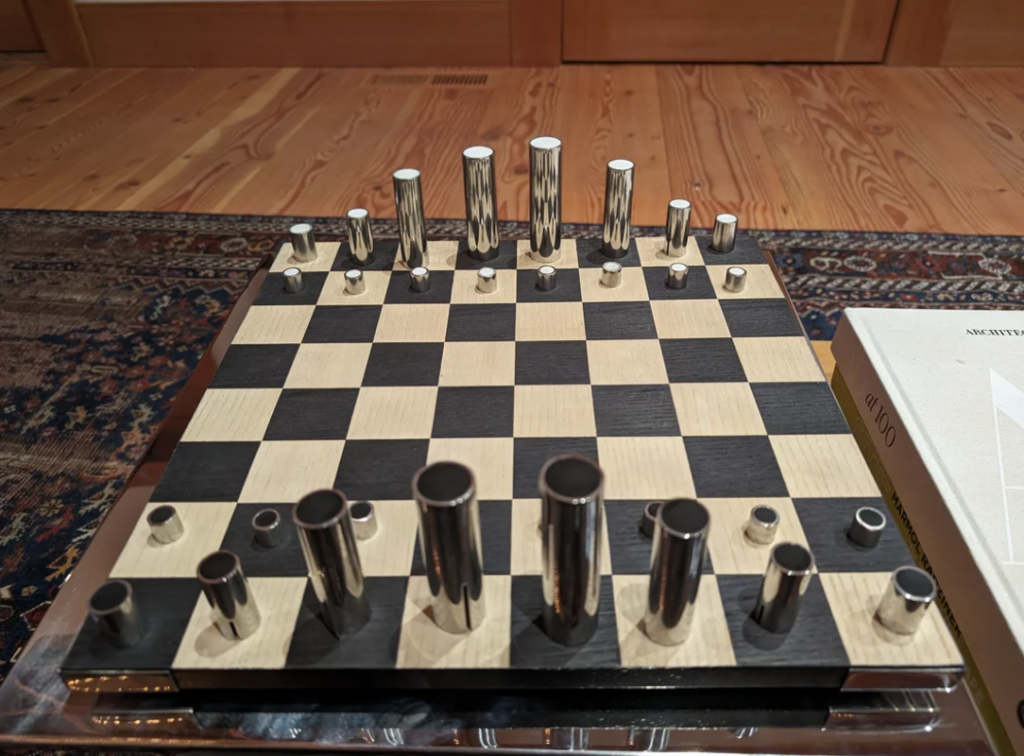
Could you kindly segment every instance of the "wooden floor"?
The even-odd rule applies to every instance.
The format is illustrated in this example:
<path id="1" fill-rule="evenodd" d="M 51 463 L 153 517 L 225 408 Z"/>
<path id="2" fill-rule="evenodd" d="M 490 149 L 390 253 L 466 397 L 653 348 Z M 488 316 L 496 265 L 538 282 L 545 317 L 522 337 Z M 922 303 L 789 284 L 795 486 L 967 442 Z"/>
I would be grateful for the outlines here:
<path id="1" fill-rule="evenodd" d="M 390 173 L 403 165 L 423 169 L 427 216 L 456 218 L 464 213 L 459 150 L 477 142 L 497 148 L 500 213 L 505 219 L 528 217 L 528 138 L 551 133 L 564 139 L 564 218 L 568 221 L 599 221 L 603 201 L 603 173 L 606 160 L 624 156 L 637 163 L 635 223 L 661 224 L 667 199 L 678 195 L 694 201 L 696 224 L 707 225 L 718 211 L 736 211 L 744 227 L 888 230 L 1007 234 L 1024 233 L 1024 69 L 905 69 L 876 66 L 566 66 L 559 69 L 491 70 L 485 86 L 438 86 L 420 72 L 358 70 L 150 69 L 64 69 L 4 64 L 0 69 L 0 207 L 149 210 L 338 215 L 362 205 L 378 216 L 394 215 Z"/>

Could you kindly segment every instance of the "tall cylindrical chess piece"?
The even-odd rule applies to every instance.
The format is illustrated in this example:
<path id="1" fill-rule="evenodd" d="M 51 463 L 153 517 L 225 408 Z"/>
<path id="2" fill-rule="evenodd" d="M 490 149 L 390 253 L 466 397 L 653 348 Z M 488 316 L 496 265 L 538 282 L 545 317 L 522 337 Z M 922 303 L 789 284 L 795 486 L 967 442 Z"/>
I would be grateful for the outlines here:
<path id="1" fill-rule="evenodd" d="M 153 539 L 159 543 L 168 544 L 175 542 L 184 535 L 184 525 L 175 508 L 170 505 L 160 505 L 151 510 L 147 517 L 147 522 L 150 526 Z"/>
<path id="2" fill-rule="evenodd" d="M 399 248 L 399 256 L 402 263 L 411 268 L 428 265 L 427 243 L 422 191 L 419 170 L 408 168 L 399 170 L 393 173 L 393 181 L 400 243 Z"/>
<path id="3" fill-rule="evenodd" d="M 499 244 L 494 153 L 493 149 L 483 146 L 474 146 L 463 151 L 463 166 L 467 221 L 467 243 L 469 257 L 479 261 L 490 261 L 497 257 Z"/>
<path id="4" fill-rule="evenodd" d="M 890 581 L 877 609 L 876 616 L 883 626 L 896 634 L 909 635 L 915 633 L 926 615 L 929 607 L 937 595 L 937 586 L 933 578 L 925 570 L 912 566 L 905 566 L 896 569 L 892 574 Z"/>
<path id="5" fill-rule="evenodd" d="M 292 259 L 298 262 L 311 262 L 317 259 L 317 250 L 312 228 L 311 224 L 305 223 L 300 223 L 290 227 L 289 232 L 293 248 Z"/>
<path id="6" fill-rule="evenodd" d="M 349 245 L 350 255 L 354 263 L 358 265 L 366 265 L 372 262 L 374 245 L 368 210 L 361 208 L 356 208 L 348 211 L 347 216 L 349 236 Z"/>
<path id="7" fill-rule="evenodd" d="M 413 478 L 413 494 L 419 513 L 419 538 L 422 560 L 426 568 L 434 621 L 442 629 L 450 633 L 466 633 L 479 627 L 485 617 L 482 551 L 479 513 L 474 476 L 468 467 L 454 462 L 437 462 L 419 470 Z"/>
<path id="8" fill-rule="evenodd" d="M 321 617 L 328 628 L 336 637 L 359 630 L 369 620 L 370 610 L 365 595 L 364 578 L 347 500 L 341 491 L 322 489 L 306 495 L 293 506 L 292 517 L 298 532 L 311 583 L 320 606 Z"/>
<path id="9" fill-rule="evenodd" d="M 145 628 L 134 597 L 131 584 L 123 580 L 109 580 L 94 591 L 89 602 L 90 617 L 96 622 L 102 635 L 115 646 L 126 648 L 135 644 L 144 636 Z"/>
<path id="10" fill-rule="evenodd" d="M 684 199 L 672 199 L 668 205 L 666 227 L 666 256 L 671 257 L 681 257 L 685 255 L 690 229 L 691 203 Z"/>
<path id="11" fill-rule="evenodd" d="M 198 566 L 197 573 L 204 594 L 211 607 L 215 625 L 226 638 L 236 640 L 248 638 L 259 628 L 261 617 L 250 588 L 241 568 L 238 556 L 231 551 L 217 551 L 204 558 Z"/>
<path id="12" fill-rule="evenodd" d="M 555 641 L 565 645 L 581 645 L 592 637 L 597 628 L 600 595 L 603 516 L 603 473 L 596 463 L 580 455 L 564 455 L 550 460 L 540 472 L 539 487 L 541 500 L 543 612 L 542 619 L 545 631 Z"/>
<path id="13" fill-rule="evenodd" d="M 607 165 L 606 179 L 603 236 L 603 253 L 610 258 L 621 258 L 627 255 L 631 237 L 631 216 L 633 197 L 634 164 L 630 160 L 611 160 Z"/>
<path id="14" fill-rule="evenodd" d="M 783 543 L 773 547 L 761 585 L 757 604 L 751 617 L 770 633 L 787 633 L 796 622 L 801 598 L 810 584 L 814 565 L 813 555 L 804 547 L 794 543 Z"/>
<path id="15" fill-rule="evenodd" d="M 530 142 L 530 233 L 531 255 L 537 261 L 549 263 L 556 262 L 560 256 L 561 230 L 561 141 L 553 137 L 537 137 Z"/>
<path id="16" fill-rule="evenodd" d="M 678 645 L 687 639 L 692 621 L 707 545 L 710 516 L 705 506 L 692 499 L 675 499 L 665 502 L 658 510 L 658 523 L 652 548 L 649 589 L 644 624 L 647 636 L 661 645 Z"/>
<path id="17" fill-rule="evenodd" d="M 722 253 L 726 253 L 730 252 L 734 249 L 737 229 L 738 220 L 735 215 L 727 213 L 722 213 L 717 216 L 715 222 L 712 239 L 712 248 L 715 252 Z"/>

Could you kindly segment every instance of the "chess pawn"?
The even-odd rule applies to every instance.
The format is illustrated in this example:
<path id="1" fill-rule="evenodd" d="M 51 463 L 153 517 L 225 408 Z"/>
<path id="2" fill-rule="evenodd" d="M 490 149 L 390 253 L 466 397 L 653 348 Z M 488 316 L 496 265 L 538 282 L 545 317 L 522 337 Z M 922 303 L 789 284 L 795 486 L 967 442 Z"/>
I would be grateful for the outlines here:
<path id="1" fill-rule="evenodd" d="M 128 648 L 139 642 L 145 633 L 144 623 L 135 600 L 131 584 L 124 580 L 109 580 L 94 591 L 89 602 L 90 617 L 98 626 L 102 635 L 112 644 L 121 648 Z"/>
<path id="2" fill-rule="evenodd" d="M 791 630 L 797 619 L 800 602 L 810 583 L 814 566 L 813 556 L 805 547 L 794 543 L 782 543 L 772 549 L 767 568 L 763 577 L 756 606 L 751 617 L 765 629 L 773 633 L 785 633 Z"/>
<path id="3" fill-rule="evenodd" d="M 231 640 L 242 640 L 254 634 L 260 625 L 261 617 L 249 585 L 242 571 L 240 561 L 236 554 L 226 550 L 212 553 L 203 559 L 198 566 L 197 575 L 204 594 L 212 610 L 214 623 L 223 636 Z"/>

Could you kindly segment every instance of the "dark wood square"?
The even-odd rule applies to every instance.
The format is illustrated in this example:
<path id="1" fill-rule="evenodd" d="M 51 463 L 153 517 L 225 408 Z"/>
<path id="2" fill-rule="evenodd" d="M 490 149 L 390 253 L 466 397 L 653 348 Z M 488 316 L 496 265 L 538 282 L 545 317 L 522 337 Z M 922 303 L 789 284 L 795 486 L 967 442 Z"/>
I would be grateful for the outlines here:
<path id="1" fill-rule="evenodd" d="M 555 265 L 557 271 L 556 278 L 556 287 L 549 291 L 543 291 L 537 288 L 537 269 L 523 269 L 517 270 L 516 295 L 517 302 L 557 302 L 582 301 L 581 287 L 578 269 L 570 268 L 559 268 Z"/>
<path id="2" fill-rule="evenodd" d="M 650 302 L 590 302 L 583 305 L 585 322 L 586 336 L 588 340 L 610 339 L 615 340 L 638 339 L 656 339 L 657 333 L 651 308 Z"/>
<path id="3" fill-rule="evenodd" d="M 260 442 L 180 442 L 177 447 L 151 497 L 151 501 L 172 501 L 227 502 L 237 501 L 244 485 Z"/>
<path id="4" fill-rule="evenodd" d="M 717 498 L 736 497 L 788 497 L 788 491 L 769 440 L 766 436 L 703 437 L 691 436 L 684 438 L 685 450 L 693 479 L 697 497 Z"/>
<path id="5" fill-rule="evenodd" d="M 715 299 L 716 295 L 707 269 L 702 266 L 690 266 L 687 276 L 687 285 L 682 289 L 674 289 L 667 286 L 668 266 L 653 266 L 643 268 L 649 299 L 654 300 L 666 300 L 679 299 L 683 300 L 698 299 Z"/>
<path id="6" fill-rule="evenodd" d="M 677 436 L 680 431 L 669 385 L 641 385 L 607 386 L 601 385 L 592 387 L 597 436 L 601 437 L 616 436 Z"/>
<path id="7" fill-rule="evenodd" d="M 901 566 L 914 564 L 914 560 L 900 533 L 899 525 L 893 518 L 882 498 L 836 498 L 832 499 L 795 499 L 793 503 L 819 571 L 826 572 L 888 572 Z M 875 547 L 867 549 L 854 545 L 847 537 L 847 532 L 857 509 L 863 506 L 874 507 L 885 514 L 887 521 L 879 542 Z"/>
<path id="8" fill-rule="evenodd" d="M 661 339 L 661 347 L 669 381 L 673 383 L 702 383 L 741 382 L 746 380 L 746 375 L 732 339 L 726 338 L 706 338 L 704 339 Z"/>
<path id="9" fill-rule="evenodd" d="M 585 341 L 531 341 L 516 343 L 515 384 L 520 385 L 590 384 L 589 365 Z"/>
<path id="10" fill-rule="evenodd" d="M 768 435 L 799 434 L 844 434 L 849 432 L 848 426 L 827 383 L 804 383 L 791 383 L 751 384 L 751 388 Z"/>
<path id="11" fill-rule="evenodd" d="M 210 388 L 279 388 L 284 386 L 298 349 L 298 344 L 267 344 L 265 345 L 234 345 L 230 346 L 210 384 Z"/>
<path id="12" fill-rule="evenodd" d="M 335 482 L 335 488 L 342 490 L 351 501 L 366 500 L 406 500 L 412 498 L 411 483 L 414 473 L 426 463 L 429 440 L 348 440 L 345 444 Z"/>
<path id="13" fill-rule="evenodd" d="M 345 271 L 353 269 L 387 271 L 392 269 L 398 254 L 399 243 L 398 239 L 375 239 L 373 247 L 373 258 L 371 262 L 365 265 L 357 264 L 351 257 L 350 245 L 347 241 L 342 242 L 336 257 L 332 265 L 332 271 Z"/>
<path id="14" fill-rule="evenodd" d="M 303 288 L 300 292 L 292 293 L 285 290 L 283 273 L 269 273 L 254 301 L 253 305 L 316 305 L 327 277 L 327 272 L 306 272 L 302 273 Z"/>
<path id="15" fill-rule="evenodd" d="M 741 232 L 737 232 L 734 248 L 730 253 L 718 253 L 711 248 L 712 236 L 695 236 L 699 250 L 706 265 L 727 265 L 764 264 L 768 261 L 757 240 L 748 234 Z"/>
<path id="16" fill-rule="evenodd" d="M 438 391 L 432 434 L 432 438 L 460 438 L 513 437 L 514 386 L 497 387 L 440 387 Z"/>
<path id="17" fill-rule="evenodd" d="M 480 510 L 481 536 L 484 573 L 488 575 L 509 575 L 511 571 L 511 547 L 512 501 L 480 501 L 478 505 Z M 425 569 L 418 542 L 414 552 L 410 575 L 425 575 Z"/>
<path id="18" fill-rule="evenodd" d="M 605 262 L 616 262 L 625 267 L 639 267 L 641 263 L 635 239 L 631 239 L 625 256 L 621 258 L 613 258 L 606 256 L 602 250 L 603 243 L 602 239 L 577 239 L 576 244 L 579 268 L 601 268 Z"/>
<path id="19" fill-rule="evenodd" d="M 436 386 L 439 380 L 444 344 L 438 343 L 376 343 L 372 346 L 363 380 L 363 386 Z"/>
<path id="20" fill-rule="evenodd" d="M 628 575 L 649 574 L 652 548 L 652 539 L 642 534 L 640 530 L 640 521 L 648 501 L 605 500 L 605 517 L 607 522 L 612 571 L 616 575 Z M 713 574 L 713 568 L 710 552 L 707 552 L 702 568 L 702 574 Z"/>
<path id="21" fill-rule="evenodd" d="M 289 503 L 271 504 L 244 503 L 236 506 L 220 548 L 231 551 L 239 556 L 244 574 L 248 577 L 298 577 L 307 575 L 307 569 L 291 514 L 293 505 Z M 281 542 L 272 548 L 265 547 L 256 542 L 252 525 L 253 516 L 265 509 L 275 509 L 282 519 L 278 526 Z"/>
<path id="22" fill-rule="evenodd" d="M 385 304 L 445 304 L 450 303 L 454 279 L 454 271 L 436 270 L 430 270 L 430 289 L 424 292 L 416 292 L 411 289 L 411 272 L 402 268 L 393 271 L 389 279 L 387 291 L 385 297 Z"/>
<path id="23" fill-rule="evenodd" d="M 476 260 L 469 256 L 467 240 L 462 239 L 459 243 L 455 266 L 457 270 L 477 270 L 483 267 L 490 267 L 496 270 L 513 269 L 517 268 L 517 251 L 518 245 L 516 240 L 505 240 L 499 242 L 498 255 L 494 260 L 484 262 Z"/>
<path id="24" fill-rule="evenodd" d="M 382 309 L 382 305 L 353 305 L 351 306 L 319 306 L 315 309 L 303 338 L 303 343 L 368 343 L 373 341 Z"/>
<path id="25" fill-rule="evenodd" d="M 452 304 L 449 309 L 446 342 L 515 341 L 516 321 L 516 304 Z"/>
<path id="26" fill-rule="evenodd" d="M 800 336 L 804 335 L 801 325 L 786 299 L 732 299 L 720 301 L 720 305 L 731 335 L 735 337 L 757 337 Z"/>
<path id="27" fill-rule="evenodd" d="M 280 395 L 264 436 L 265 440 L 314 440 L 345 439 L 359 391 L 358 389 L 284 389 Z"/>
<path id="28" fill-rule="evenodd" d="M 597 438 L 582 437 L 584 438 L 515 438 L 514 443 L 513 484 L 514 499 L 538 498 L 538 481 L 541 469 L 552 458 L 560 455 L 573 453 L 582 455 L 598 462 Z"/>

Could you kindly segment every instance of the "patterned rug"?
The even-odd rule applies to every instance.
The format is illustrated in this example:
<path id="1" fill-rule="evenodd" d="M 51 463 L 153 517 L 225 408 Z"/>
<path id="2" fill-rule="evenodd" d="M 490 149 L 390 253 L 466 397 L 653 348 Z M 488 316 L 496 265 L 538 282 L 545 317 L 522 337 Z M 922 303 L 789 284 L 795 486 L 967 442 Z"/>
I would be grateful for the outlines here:
<path id="1" fill-rule="evenodd" d="M 0 210 L 0 681 L 144 454 L 172 403 L 264 254 L 277 248 L 293 218 L 145 213 L 79 213 Z M 757 237 L 772 251 L 810 338 L 831 339 L 843 306 L 883 306 L 1013 308 L 1024 305 L 1024 238 L 818 232 L 758 232 Z M 343 220 L 311 219 L 321 239 L 340 238 L 346 233 Z M 429 221 L 431 236 L 463 235 L 464 222 Z M 565 236 L 596 237 L 601 228 L 594 225 L 567 225 Z M 525 238 L 526 223 L 502 223 L 505 238 Z M 393 220 L 375 223 L 377 236 L 395 236 Z"/>

